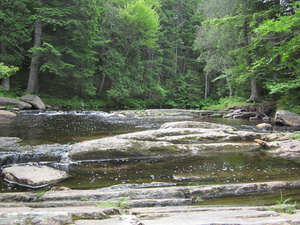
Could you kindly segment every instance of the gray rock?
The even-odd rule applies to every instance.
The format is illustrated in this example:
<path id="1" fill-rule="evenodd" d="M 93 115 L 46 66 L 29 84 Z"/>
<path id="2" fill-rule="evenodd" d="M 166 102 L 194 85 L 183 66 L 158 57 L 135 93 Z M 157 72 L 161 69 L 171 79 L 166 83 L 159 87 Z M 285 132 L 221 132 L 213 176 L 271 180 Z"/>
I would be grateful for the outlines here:
<path id="1" fill-rule="evenodd" d="M 283 110 L 279 110 L 276 112 L 275 119 L 275 124 L 280 125 L 284 125 L 291 126 L 300 127 L 300 116 L 298 114 L 290 112 L 290 111 Z"/>
<path id="2" fill-rule="evenodd" d="M 0 110 L 0 117 L 13 117 L 18 116 L 14 113 L 9 111 L 4 110 Z"/>
<path id="3" fill-rule="evenodd" d="M 256 126 L 256 127 L 262 130 L 272 130 L 272 125 L 268 123 L 261 123 L 257 125 Z"/>
<path id="4" fill-rule="evenodd" d="M 164 124 L 159 128 L 162 129 L 179 128 L 196 128 L 213 129 L 232 130 L 236 130 L 232 127 L 227 125 L 225 125 L 214 123 L 204 122 L 186 121 L 181 121 L 177 122 L 169 122 Z"/>
<path id="5" fill-rule="evenodd" d="M 269 147 L 272 147 L 276 149 L 274 150 L 269 151 L 281 157 L 289 159 L 299 159 L 300 155 L 300 139 L 295 139 L 295 140 L 277 141 L 268 143 Z"/>
<path id="6" fill-rule="evenodd" d="M 31 212 L 29 210 L 25 211 L 17 212 L 0 213 L 0 225 L 9 224 L 18 224 L 27 225 L 31 224 L 38 225 L 47 225 L 45 224 L 57 225 L 72 224 L 73 222 L 71 215 L 67 212 L 58 212 L 60 211 L 54 212 L 44 211 L 44 213 L 41 209 L 39 212 Z"/>
<path id="7" fill-rule="evenodd" d="M 11 98 L 4 97 L 0 97 L 0 105 L 5 105 L 5 106 L 9 105 L 17 107 L 21 109 L 31 109 L 32 107 L 32 105 L 23 101 Z"/>
<path id="8" fill-rule="evenodd" d="M 261 138 L 261 134 L 252 132 L 236 131 L 230 126 L 214 124 L 202 122 L 187 122 L 175 122 L 162 125 L 161 129 L 155 130 L 150 130 L 119 135 L 113 137 L 109 137 L 96 140 L 82 142 L 74 144 L 70 149 L 69 156 L 72 160 L 93 160 L 107 158 L 138 157 L 155 157 L 175 155 L 193 154 L 197 154 L 201 152 L 209 151 L 213 152 L 222 150 L 236 151 L 237 149 L 240 151 L 249 151 L 258 150 L 258 146 L 251 143 L 233 143 L 236 141 L 253 141 L 254 139 Z"/>
<path id="9" fill-rule="evenodd" d="M 11 183 L 13 183 L 17 184 L 21 186 L 24 186 L 32 188 L 38 188 L 46 186 L 50 184 L 56 183 L 65 179 L 69 177 L 67 173 L 57 170 L 47 166 L 15 166 L 11 167 L 8 167 L 3 169 L 2 173 L 5 180 Z"/>
<path id="10" fill-rule="evenodd" d="M 21 97 L 20 100 L 21 100 L 30 104 L 35 108 L 38 109 L 46 109 L 46 107 L 42 100 L 37 96 L 28 94 L 25 94 L 27 95 Z"/>

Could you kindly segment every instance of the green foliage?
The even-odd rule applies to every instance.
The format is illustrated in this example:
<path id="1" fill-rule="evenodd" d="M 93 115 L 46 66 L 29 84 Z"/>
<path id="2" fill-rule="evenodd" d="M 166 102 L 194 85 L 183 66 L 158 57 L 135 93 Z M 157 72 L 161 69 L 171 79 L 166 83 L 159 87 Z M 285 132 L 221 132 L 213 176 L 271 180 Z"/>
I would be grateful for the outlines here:
<path id="1" fill-rule="evenodd" d="M 140 0 L 136 0 L 138 1 L 133 1 L 128 3 L 125 7 L 120 10 L 120 16 L 123 21 L 126 28 L 126 35 L 128 39 L 129 37 L 133 45 L 151 47 L 149 48 L 157 47 L 157 35 L 160 28 L 159 21 L 159 17 L 157 13 L 153 8 L 155 5 L 158 6 L 158 4 L 155 0 L 154 3 L 150 3 L 150 1 Z"/>
<path id="2" fill-rule="evenodd" d="M 213 107 L 212 104 L 219 104 L 214 108 L 227 108 L 234 104 L 241 104 L 252 92 L 249 79 L 256 80 L 258 89 L 265 98 L 279 100 L 279 107 L 290 108 L 295 112 L 300 112 L 299 100 L 300 79 L 299 54 L 299 31 L 300 13 L 298 9 L 300 5 L 299 1 L 291 1 L 280 5 L 278 0 L 263 1 L 233 0 L 122 0 L 72 0 L 68 1 L 24 0 L 3 0 L 0 4 L 0 63 L 0 70 L 6 66 L 10 68 L 20 68 L 20 72 L 10 77 L 12 91 L 0 94 L 18 96 L 23 93 L 28 79 L 27 75 L 31 57 L 39 56 L 38 85 L 41 96 L 45 95 L 49 105 L 69 107 L 80 107 L 83 101 L 86 107 L 159 108 L 163 107 L 192 108 Z M 33 47 L 35 21 L 42 22 L 42 46 Z M 230 95 L 246 98 L 241 100 L 223 98 Z M 6 76 L 4 72 L 0 72 L 0 78 Z M 7 75 L 16 72 L 11 70 Z M 209 99 L 203 100 L 204 96 Z M 220 103 L 216 100 L 221 98 Z"/>
<path id="3" fill-rule="evenodd" d="M 297 92 L 293 92 L 293 93 L 283 95 L 278 99 L 277 103 L 278 109 L 285 110 L 289 110 L 295 113 L 296 113 L 300 114 L 300 106 L 299 104 L 300 98 Z"/>
<path id="4" fill-rule="evenodd" d="M 296 134 L 294 134 L 291 139 L 300 139 L 300 133 Z"/>
<path id="5" fill-rule="evenodd" d="M 281 190 L 280 191 L 280 200 L 278 200 L 276 206 L 278 207 L 274 208 L 274 210 L 280 213 L 284 213 L 293 214 L 296 212 L 296 208 L 298 205 L 296 201 L 293 202 L 295 203 L 291 203 L 292 199 L 290 198 L 285 199 Z"/>
<path id="6" fill-rule="evenodd" d="M 298 9 L 300 5 L 300 2 L 295 2 L 291 6 L 293 7 L 289 9 L 294 11 L 290 13 L 277 14 L 275 19 L 266 19 L 263 24 L 256 28 L 255 32 L 261 36 L 261 38 L 265 38 L 271 40 L 272 46 L 271 44 L 270 53 L 255 62 L 257 68 L 265 68 L 265 65 L 269 65 L 273 71 L 280 75 L 265 84 L 272 94 L 287 94 L 293 92 L 295 93 L 299 91 L 300 85 L 300 78 L 299 73 L 300 69 L 299 64 L 299 45 L 300 39 L 299 30 L 300 13 Z"/>
<path id="7" fill-rule="evenodd" d="M 19 69 L 18 67 L 11 66 L 7 66 L 3 64 L 5 63 L 0 63 L 0 79 L 5 78 L 7 78 L 15 74 Z"/>
<path id="8" fill-rule="evenodd" d="M 128 209 L 130 206 L 127 200 L 128 199 L 128 195 L 126 194 L 119 202 L 118 204 L 120 208 L 124 209 Z"/>

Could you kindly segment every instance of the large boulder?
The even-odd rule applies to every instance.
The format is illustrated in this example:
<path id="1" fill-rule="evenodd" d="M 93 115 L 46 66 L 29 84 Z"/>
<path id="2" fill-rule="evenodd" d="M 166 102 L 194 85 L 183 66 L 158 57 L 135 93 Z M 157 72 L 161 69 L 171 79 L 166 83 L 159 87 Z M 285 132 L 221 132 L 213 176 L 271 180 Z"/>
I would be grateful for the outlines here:
<path id="1" fill-rule="evenodd" d="M 21 100 L 30 104 L 35 108 L 38 109 L 46 109 L 46 107 L 42 100 L 37 96 L 28 94 L 25 94 L 27 95 L 21 97 L 20 100 Z"/>
<path id="2" fill-rule="evenodd" d="M 47 166 L 11 166 L 13 167 L 8 167 L 3 169 L 2 173 L 4 178 L 7 182 L 16 184 L 22 186 L 33 188 L 39 188 L 53 184 L 63 180 L 69 177 L 67 173 L 57 170 Z"/>
<path id="3" fill-rule="evenodd" d="M 13 106 L 17 107 L 21 109 L 31 109 L 32 107 L 32 105 L 26 102 L 12 98 L 2 97 L 0 97 L 0 105 L 4 105 L 5 106 L 10 105 L 8 106 Z"/>
<path id="4" fill-rule="evenodd" d="M 279 110 L 276 112 L 275 119 L 275 124 L 280 125 L 284 125 L 291 126 L 300 127 L 300 116 L 298 114 L 290 112 L 290 111 L 283 110 Z"/>

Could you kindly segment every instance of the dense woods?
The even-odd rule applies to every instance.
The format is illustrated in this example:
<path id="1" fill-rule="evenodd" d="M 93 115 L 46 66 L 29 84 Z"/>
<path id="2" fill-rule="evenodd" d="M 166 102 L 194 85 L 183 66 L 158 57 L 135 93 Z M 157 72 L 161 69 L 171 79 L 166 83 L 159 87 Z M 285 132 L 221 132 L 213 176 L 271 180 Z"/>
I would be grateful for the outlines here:
<path id="1" fill-rule="evenodd" d="M 111 107 L 166 107 L 199 108 L 206 104 L 217 103 L 224 98 L 231 99 L 238 98 L 250 102 L 269 100 L 274 100 L 281 104 L 296 108 L 300 101 L 300 61 L 299 57 L 300 39 L 300 2 L 293 0 L 76 0 L 61 1 L 56 0 L 1 0 L 0 5 L 0 75 L 1 83 L 0 96 L 17 96 L 25 93 L 35 93 L 47 99 L 61 99 L 65 101 L 89 102 L 93 105 Z"/>

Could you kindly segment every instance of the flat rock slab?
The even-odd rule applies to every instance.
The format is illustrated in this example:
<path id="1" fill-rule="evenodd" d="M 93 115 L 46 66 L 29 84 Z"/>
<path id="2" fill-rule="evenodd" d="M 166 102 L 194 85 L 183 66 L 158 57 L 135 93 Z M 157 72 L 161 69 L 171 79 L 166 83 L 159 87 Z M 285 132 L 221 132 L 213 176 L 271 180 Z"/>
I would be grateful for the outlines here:
<path id="1" fill-rule="evenodd" d="M 295 215 L 280 214 L 274 211 L 268 211 L 253 207 L 206 207 L 161 207 L 159 208 L 137 208 L 130 210 L 130 213 L 107 219 L 101 220 L 79 220 L 75 221 L 75 225 L 108 225 L 112 224 L 117 225 L 129 225 L 133 224 L 154 225 L 196 225 L 219 224 L 235 224 L 246 225 L 254 224 L 258 225 L 269 224 L 278 224 L 282 225 L 295 224 L 299 224 L 300 219 L 298 210 Z"/>
<path id="2" fill-rule="evenodd" d="M 120 214 L 120 210 L 113 208 L 89 207 L 81 207 L 47 208 L 40 208 L 18 207 L 7 207 L 3 208 L 0 208 L 0 225 L 15 224 L 30 225 L 28 224 L 45 225 L 61 225 L 74 224 L 73 222 L 72 215 L 78 218 L 87 219 L 95 219 L 100 221 L 103 219 L 107 218 L 111 215 Z"/>
<path id="3" fill-rule="evenodd" d="M 14 167 L 10 167 L 4 168 L 2 172 L 5 180 L 11 183 L 13 183 L 17 184 L 21 186 L 24 186 L 32 188 L 38 188 L 49 185 L 50 184 L 56 183 L 69 177 L 67 173 L 57 170 L 47 166 L 12 166 Z"/>
<path id="4" fill-rule="evenodd" d="M 251 224 L 294 224 L 291 222 L 298 222 L 296 221 L 291 221 L 290 218 L 286 218 L 282 215 L 273 211 L 263 211 L 253 208 L 208 208 L 204 209 L 196 208 L 177 208 L 173 207 L 173 209 L 147 209 L 138 209 L 133 213 L 139 215 L 138 217 L 140 222 L 145 225 L 179 225 L 186 224 L 184 225 L 217 224 L 238 224 L 242 225 Z"/>

